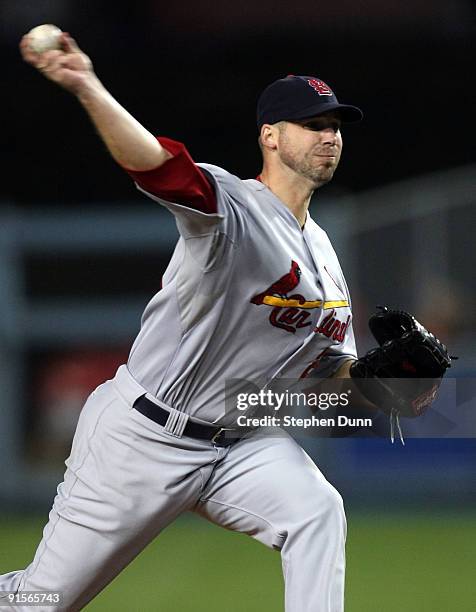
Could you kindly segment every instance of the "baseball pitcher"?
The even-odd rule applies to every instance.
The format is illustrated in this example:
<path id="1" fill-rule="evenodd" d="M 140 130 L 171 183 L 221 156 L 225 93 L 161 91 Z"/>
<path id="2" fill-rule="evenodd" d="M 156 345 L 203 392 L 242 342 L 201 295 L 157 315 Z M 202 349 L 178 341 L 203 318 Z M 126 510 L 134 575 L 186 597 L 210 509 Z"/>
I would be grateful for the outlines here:
<path id="1" fill-rule="evenodd" d="M 419 369 L 421 360 L 436 361 L 435 350 L 440 350 L 440 369 L 430 368 L 424 375 L 440 379 L 446 366 L 444 348 L 408 315 L 403 329 L 395 312 L 373 355 L 358 360 L 353 336 L 351 303 L 347 285 L 329 238 L 307 211 L 314 191 L 332 179 L 342 153 L 341 123 L 361 120 L 362 114 L 357 107 L 339 103 L 331 87 L 315 76 L 287 76 L 267 86 L 258 100 L 257 121 L 264 167 L 257 179 L 242 180 L 216 165 L 194 163 L 183 143 L 150 134 L 108 92 L 93 71 L 92 62 L 67 33 L 61 33 L 56 49 L 36 51 L 27 34 L 20 45 L 25 61 L 78 98 L 113 158 L 132 178 L 140 191 L 175 216 L 180 237 L 164 276 L 163 285 L 145 309 L 140 330 L 128 359 L 113 379 L 99 386 L 89 397 L 79 419 L 65 473 L 33 561 L 26 569 L 0 576 L 0 591 L 61 592 L 62 602 L 42 609 L 80 610 L 124 568 L 162 530 L 185 511 L 192 511 L 218 525 L 247 534 L 282 554 L 286 612 L 343 612 L 346 522 L 341 496 L 296 442 L 284 432 L 272 437 L 257 429 L 230 436 L 235 416 L 225 409 L 227 380 L 326 377 L 386 378 Z M 413 398 L 401 398 L 397 411 L 410 410 Z M 385 411 L 394 411 L 394 394 L 389 390 Z"/>

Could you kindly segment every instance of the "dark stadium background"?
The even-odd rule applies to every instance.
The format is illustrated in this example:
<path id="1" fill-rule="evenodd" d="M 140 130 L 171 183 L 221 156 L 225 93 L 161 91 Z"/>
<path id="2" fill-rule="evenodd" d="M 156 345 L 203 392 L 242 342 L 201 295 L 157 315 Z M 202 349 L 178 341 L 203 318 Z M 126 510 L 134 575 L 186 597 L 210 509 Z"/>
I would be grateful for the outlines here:
<path id="1" fill-rule="evenodd" d="M 130 182 L 107 158 L 77 102 L 60 92 L 22 62 L 16 46 L 21 34 L 44 20 L 55 22 L 74 36 L 94 61 L 96 72 L 117 98 L 153 132 L 184 140 L 196 159 L 220 164 L 242 177 L 253 177 L 259 172 L 259 153 L 256 145 L 255 102 L 264 85 L 287 74 L 315 74 L 331 84 L 340 99 L 359 105 L 365 111 L 365 124 L 346 129 L 344 159 L 331 190 L 362 189 L 417 174 L 467 163 L 474 155 L 474 57 L 472 49 L 475 27 L 474 5 L 468 0 L 435 1 L 415 0 L 409 7 L 394 1 L 316 3 L 310 0 L 296 2 L 220 3 L 204 0 L 189 3 L 139 2 L 21 2 L 2 0 L 0 45 L 3 59 L 3 103 L 7 104 L 3 127 L 5 153 L 3 194 L 26 206 L 40 201 L 58 203 L 105 199 L 113 206 L 134 196 Z"/>

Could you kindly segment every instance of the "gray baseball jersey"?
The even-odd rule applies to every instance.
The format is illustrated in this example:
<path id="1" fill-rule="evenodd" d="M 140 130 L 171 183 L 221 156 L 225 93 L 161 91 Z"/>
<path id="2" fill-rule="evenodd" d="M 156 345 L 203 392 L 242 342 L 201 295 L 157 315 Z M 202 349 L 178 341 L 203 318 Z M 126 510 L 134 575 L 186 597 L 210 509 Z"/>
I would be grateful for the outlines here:
<path id="1" fill-rule="evenodd" d="M 348 289 L 337 258 L 326 233 L 308 215 L 303 231 L 293 213 L 259 180 L 241 180 L 217 166 L 199 164 L 213 183 L 218 205 L 217 214 L 208 214 L 146 194 L 168 208 L 175 216 L 181 237 L 163 279 L 163 287 L 146 307 L 140 332 L 131 351 L 128 367 L 135 379 L 166 405 L 205 421 L 229 425 L 235 414 L 224 415 L 225 381 L 233 378 L 267 380 L 275 377 L 296 378 L 310 375 L 329 376 L 343 358 L 356 357 Z"/>

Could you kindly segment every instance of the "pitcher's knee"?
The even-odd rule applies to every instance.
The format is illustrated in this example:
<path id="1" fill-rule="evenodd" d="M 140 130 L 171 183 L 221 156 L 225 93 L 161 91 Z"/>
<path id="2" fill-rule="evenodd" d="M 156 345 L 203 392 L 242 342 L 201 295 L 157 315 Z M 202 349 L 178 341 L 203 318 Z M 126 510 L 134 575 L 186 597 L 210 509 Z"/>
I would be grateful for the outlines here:
<path id="1" fill-rule="evenodd" d="M 345 531 L 346 522 L 343 498 L 339 492 L 333 486 L 328 483 L 322 506 L 323 517 L 324 515 L 328 521 L 341 525 Z"/>
<path id="2" fill-rule="evenodd" d="M 306 516 L 303 516 L 303 524 L 312 530 L 325 530 L 329 529 L 338 536 L 345 539 L 346 531 L 346 520 L 343 499 L 339 492 L 325 480 L 323 484 L 321 481 L 314 491 L 309 491 L 308 502 L 306 505 Z"/>
<path id="3" fill-rule="evenodd" d="M 343 499 L 341 495 L 331 484 L 327 483 L 326 492 L 324 497 L 323 506 L 323 510 L 328 512 L 332 516 L 343 518 L 345 519 L 345 515 L 344 504 Z"/>

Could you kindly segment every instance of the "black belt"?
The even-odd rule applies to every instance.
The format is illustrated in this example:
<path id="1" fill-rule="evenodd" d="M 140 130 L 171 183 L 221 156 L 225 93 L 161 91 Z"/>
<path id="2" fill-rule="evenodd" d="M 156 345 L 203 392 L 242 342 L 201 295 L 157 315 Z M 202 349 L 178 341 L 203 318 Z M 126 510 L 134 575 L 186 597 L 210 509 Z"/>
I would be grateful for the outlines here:
<path id="1" fill-rule="evenodd" d="M 229 428 L 215 427 L 211 425 L 205 425 L 193 422 L 189 419 L 186 424 L 184 429 L 182 435 L 200 439 L 209 440 L 217 446 L 227 446 L 237 441 L 238 437 L 225 437 L 227 431 L 238 431 Z M 164 427 L 169 417 L 169 412 L 143 395 L 136 400 L 133 405 L 134 409 L 158 424 Z"/>

